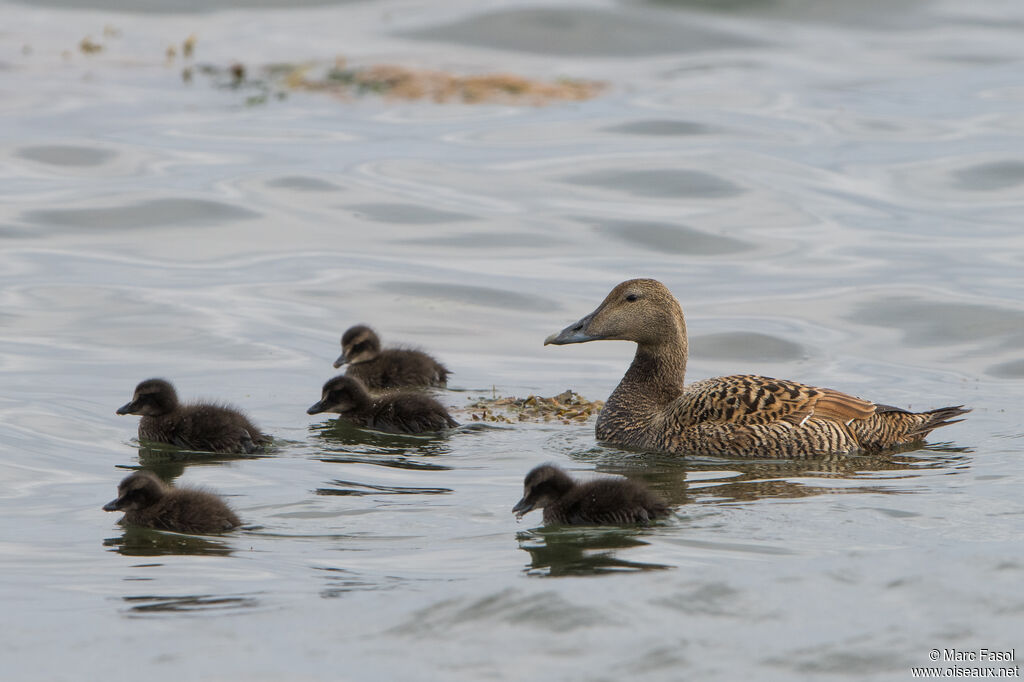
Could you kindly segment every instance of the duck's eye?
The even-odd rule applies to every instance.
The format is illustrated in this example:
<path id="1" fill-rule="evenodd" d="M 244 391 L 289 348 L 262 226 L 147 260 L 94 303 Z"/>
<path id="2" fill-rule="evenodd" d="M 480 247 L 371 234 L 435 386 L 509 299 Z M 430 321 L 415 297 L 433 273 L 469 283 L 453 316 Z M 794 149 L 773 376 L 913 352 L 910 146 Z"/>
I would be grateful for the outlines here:
<path id="1" fill-rule="evenodd" d="M 638 294 L 634 293 L 631 293 L 626 295 L 625 300 L 629 302 L 634 302 L 638 300 L 640 298 Z"/>

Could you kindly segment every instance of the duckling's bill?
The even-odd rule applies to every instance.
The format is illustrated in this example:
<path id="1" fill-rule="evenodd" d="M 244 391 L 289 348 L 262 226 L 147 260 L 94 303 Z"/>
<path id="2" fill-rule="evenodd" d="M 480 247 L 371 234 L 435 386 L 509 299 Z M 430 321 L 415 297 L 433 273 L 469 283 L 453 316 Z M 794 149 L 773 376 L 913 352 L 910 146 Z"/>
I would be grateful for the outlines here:
<path id="1" fill-rule="evenodd" d="M 529 501 L 524 497 L 518 501 L 512 510 L 518 520 L 520 520 L 524 515 L 533 510 L 535 505 Z"/>

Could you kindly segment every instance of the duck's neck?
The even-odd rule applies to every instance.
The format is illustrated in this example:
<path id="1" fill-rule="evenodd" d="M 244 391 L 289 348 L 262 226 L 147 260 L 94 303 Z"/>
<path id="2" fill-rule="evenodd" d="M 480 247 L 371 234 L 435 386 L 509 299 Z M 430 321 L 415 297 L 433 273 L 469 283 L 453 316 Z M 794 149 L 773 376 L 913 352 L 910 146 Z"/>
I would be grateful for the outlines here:
<path id="1" fill-rule="evenodd" d="M 619 405 L 635 409 L 666 404 L 682 394 L 688 354 L 688 345 L 684 320 L 680 319 L 673 333 L 662 338 L 656 343 L 640 343 L 630 367 L 608 401 L 608 407 Z"/>

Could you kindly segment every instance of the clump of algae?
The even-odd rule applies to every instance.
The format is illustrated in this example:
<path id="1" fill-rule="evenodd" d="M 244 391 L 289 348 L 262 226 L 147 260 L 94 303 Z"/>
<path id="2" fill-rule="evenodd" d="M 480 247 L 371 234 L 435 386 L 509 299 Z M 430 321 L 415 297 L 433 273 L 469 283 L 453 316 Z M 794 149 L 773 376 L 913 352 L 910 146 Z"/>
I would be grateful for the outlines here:
<path id="1" fill-rule="evenodd" d="M 374 93 L 407 100 L 427 99 L 437 102 L 460 101 L 466 103 L 526 103 L 538 105 L 556 101 L 579 101 L 591 98 L 603 89 L 604 84 L 591 81 L 560 79 L 553 81 L 543 81 L 512 74 L 499 73 L 475 75 L 458 75 L 436 70 L 415 69 L 393 64 L 383 64 L 351 68 L 343 60 L 339 61 L 320 78 L 310 78 L 302 69 L 290 75 L 285 80 L 292 89 L 326 91 L 338 94 L 357 94 Z"/>
<path id="2" fill-rule="evenodd" d="M 525 398 L 509 397 L 479 398 L 469 404 L 468 409 L 473 421 L 508 423 L 531 421 L 558 421 L 564 424 L 585 422 L 591 417 L 597 415 L 604 406 L 604 401 L 590 401 L 571 390 L 567 390 L 551 398 L 532 395 Z"/>
<path id="3" fill-rule="evenodd" d="M 544 81 L 511 74 L 454 75 L 445 71 L 417 69 L 391 64 L 380 64 L 357 67 L 349 67 L 344 59 L 340 58 L 329 68 L 317 67 L 315 63 L 293 64 L 273 64 L 254 71 L 236 63 L 225 70 L 207 65 L 199 68 L 204 72 L 224 82 L 224 75 L 232 76 L 226 82 L 232 87 L 247 86 L 277 92 L 278 96 L 288 91 L 319 92 L 343 98 L 371 95 L 408 100 L 428 100 L 440 103 L 457 102 L 472 104 L 526 104 L 539 106 L 560 101 L 580 101 L 592 98 L 604 89 L 605 83 L 570 79 Z"/>

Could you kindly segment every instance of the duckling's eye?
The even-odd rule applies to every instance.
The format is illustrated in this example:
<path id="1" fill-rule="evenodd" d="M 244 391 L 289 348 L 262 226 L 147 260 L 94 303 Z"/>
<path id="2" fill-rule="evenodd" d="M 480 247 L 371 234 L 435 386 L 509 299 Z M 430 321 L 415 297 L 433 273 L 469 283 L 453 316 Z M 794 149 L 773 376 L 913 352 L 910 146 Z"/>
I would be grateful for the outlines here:
<path id="1" fill-rule="evenodd" d="M 626 295 L 625 300 L 629 302 L 634 302 L 638 300 L 640 298 L 638 294 L 634 293 L 631 293 Z"/>

